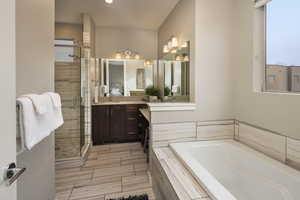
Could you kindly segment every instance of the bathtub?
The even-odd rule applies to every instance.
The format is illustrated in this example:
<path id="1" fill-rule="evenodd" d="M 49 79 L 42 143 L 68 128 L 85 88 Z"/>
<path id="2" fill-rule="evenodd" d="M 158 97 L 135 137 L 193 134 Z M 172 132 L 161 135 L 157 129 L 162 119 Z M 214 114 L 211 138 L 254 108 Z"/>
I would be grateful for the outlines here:
<path id="1" fill-rule="evenodd" d="M 199 183 L 208 193 L 212 199 L 223 200 L 300 200 L 300 172 L 266 156 L 238 142 L 231 140 L 222 140 L 220 141 L 207 141 L 195 142 L 175 143 L 170 145 L 173 151 L 192 174 Z"/>

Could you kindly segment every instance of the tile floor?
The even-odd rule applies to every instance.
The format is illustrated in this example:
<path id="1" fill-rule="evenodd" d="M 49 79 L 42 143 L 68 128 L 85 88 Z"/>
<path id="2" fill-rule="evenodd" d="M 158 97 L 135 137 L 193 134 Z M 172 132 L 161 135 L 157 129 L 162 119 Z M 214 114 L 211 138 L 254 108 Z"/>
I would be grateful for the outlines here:
<path id="1" fill-rule="evenodd" d="M 85 165 L 81 167 L 60 169 L 56 171 L 56 189 L 57 191 L 56 200 L 108 200 L 112 198 L 117 198 L 131 195 L 148 194 L 151 200 L 155 199 L 153 194 L 151 176 L 148 170 L 148 165 L 146 162 L 146 155 L 144 154 L 140 143 L 127 143 L 125 144 L 115 144 L 92 147 Z"/>

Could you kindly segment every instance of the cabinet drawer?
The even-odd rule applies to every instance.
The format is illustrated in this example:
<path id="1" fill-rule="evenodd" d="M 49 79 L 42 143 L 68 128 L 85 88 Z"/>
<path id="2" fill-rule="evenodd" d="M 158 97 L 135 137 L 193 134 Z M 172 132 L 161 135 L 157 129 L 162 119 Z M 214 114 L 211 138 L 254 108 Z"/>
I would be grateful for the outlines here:
<path id="1" fill-rule="evenodd" d="M 127 108 L 127 112 L 138 112 L 138 105 L 128 105 L 126 106 Z"/>
<path id="2" fill-rule="evenodd" d="M 127 119 L 128 123 L 132 122 L 136 122 L 137 123 L 138 122 L 137 115 L 127 115 Z"/>
<path id="3" fill-rule="evenodd" d="M 134 135 L 138 135 L 138 131 L 129 131 L 128 130 L 127 135 L 133 136 Z"/>

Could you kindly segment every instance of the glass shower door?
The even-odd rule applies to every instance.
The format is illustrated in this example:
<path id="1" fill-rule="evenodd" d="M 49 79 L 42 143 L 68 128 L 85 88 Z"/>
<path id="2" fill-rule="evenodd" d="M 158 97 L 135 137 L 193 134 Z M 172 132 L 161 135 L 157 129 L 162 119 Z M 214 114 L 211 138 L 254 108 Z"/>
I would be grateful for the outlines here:
<path id="1" fill-rule="evenodd" d="M 91 142 L 91 88 L 91 76 L 90 78 L 91 68 L 93 67 L 95 63 L 95 59 L 89 58 L 82 58 L 81 61 L 81 72 L 80 89 L 81 87 L 80 96 L 80 127 L 80 143 L 81 155 L 83 155 L 86 151 Z"/>

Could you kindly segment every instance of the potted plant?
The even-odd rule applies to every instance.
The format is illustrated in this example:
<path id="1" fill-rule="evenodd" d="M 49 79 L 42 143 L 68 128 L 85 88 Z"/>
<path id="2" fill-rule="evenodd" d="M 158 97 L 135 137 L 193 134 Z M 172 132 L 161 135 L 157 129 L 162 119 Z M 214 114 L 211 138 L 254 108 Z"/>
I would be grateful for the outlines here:
<path id="1" fill-rule="evenodd" d="M 158 97 L 160 93 L 159 94 L 159 89 L 153 86 L 150 86 L 145 89 L 145 93 L 148 97 L 148 99 L 150 102 L 157 101 L 158 99 Z"/>
<path id="2" fill-rule="evenodd" d="M 170 100 L 169 99 L 169 97 L 171 93 L 171 91 L 169 87 L 165 87 L 164 90 L 164 101 Z"/>

